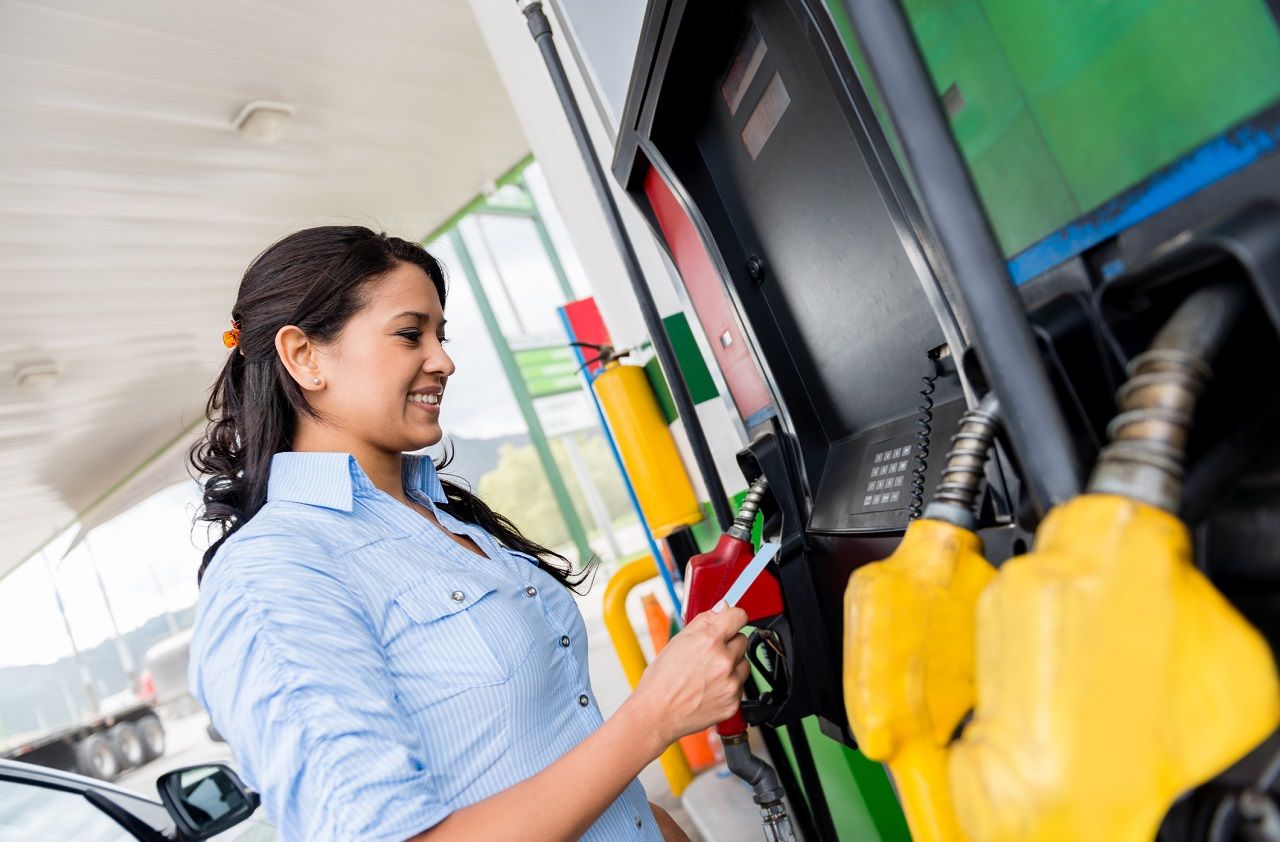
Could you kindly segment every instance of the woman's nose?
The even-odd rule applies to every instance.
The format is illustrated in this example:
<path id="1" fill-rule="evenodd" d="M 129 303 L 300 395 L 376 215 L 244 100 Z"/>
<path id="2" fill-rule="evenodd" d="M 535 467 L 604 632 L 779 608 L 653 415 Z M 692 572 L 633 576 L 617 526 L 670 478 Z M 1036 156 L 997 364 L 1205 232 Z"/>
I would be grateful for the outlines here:
<path id="1" fill-rule="evenodd" d="M 434 350 L 424 361 L 423 368 L 425 372 L 439 374 L 447 377 L 452 375 L 457 367 L 450 356 L 442 346 L 437 346 Z"/>

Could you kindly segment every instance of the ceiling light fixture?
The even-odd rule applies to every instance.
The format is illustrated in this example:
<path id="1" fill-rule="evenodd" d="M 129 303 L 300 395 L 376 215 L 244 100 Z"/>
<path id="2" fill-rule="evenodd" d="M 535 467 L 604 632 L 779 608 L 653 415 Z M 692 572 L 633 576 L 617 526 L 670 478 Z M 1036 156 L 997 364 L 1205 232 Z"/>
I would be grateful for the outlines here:
<path id="1" fill-rule="evenodd" d="M 264 144 L 274 144 L 283 137 L 290 125 L 296 110 L 292 104 L 266 100 L 255 100 L 246 104 L 232 121 L 233 128 L 244 140 Z"/>
<path id="2" fill-rule="evenodd" d="M 30 362 L 17 364 L 14 369 L 14 382 L 21 388 L 39 389 L 48 387 L 57 380 L 61 372 L 61 368 L 56 362 Z"/>

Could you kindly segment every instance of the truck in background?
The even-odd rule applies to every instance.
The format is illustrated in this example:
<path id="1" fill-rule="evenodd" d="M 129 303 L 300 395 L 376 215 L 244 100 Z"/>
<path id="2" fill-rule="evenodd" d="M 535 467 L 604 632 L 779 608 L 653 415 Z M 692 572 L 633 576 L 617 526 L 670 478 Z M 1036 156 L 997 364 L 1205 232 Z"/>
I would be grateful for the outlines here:
<path id="1" fill-rule="evenodd" d="M 21 734 L 0 746 L 0 757 L 77 773 L 103 780 L 112 780 L 126 770 L 140 766 L 161 756 L 166 748 L 165 731 L 153 702 L 154 688 L 145 672 L 141 680 L 141 695 L 125 692 L 103 700 L 97 713 L 72 724 L 41 733 Z"/>

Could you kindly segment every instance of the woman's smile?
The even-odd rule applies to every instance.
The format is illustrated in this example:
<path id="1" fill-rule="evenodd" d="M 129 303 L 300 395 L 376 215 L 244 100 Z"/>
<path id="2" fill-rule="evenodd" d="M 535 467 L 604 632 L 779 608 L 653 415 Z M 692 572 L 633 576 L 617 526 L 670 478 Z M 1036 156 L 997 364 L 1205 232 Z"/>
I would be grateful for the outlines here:
<path id="1" fill-rule="evenodd" d="M 433 387 L 426 390 L 419 390 L 408 395 L 408 401 L 411 405 L 424 411 L 432 418 L 438 417 L 443 394 L 443 387 Z"/>

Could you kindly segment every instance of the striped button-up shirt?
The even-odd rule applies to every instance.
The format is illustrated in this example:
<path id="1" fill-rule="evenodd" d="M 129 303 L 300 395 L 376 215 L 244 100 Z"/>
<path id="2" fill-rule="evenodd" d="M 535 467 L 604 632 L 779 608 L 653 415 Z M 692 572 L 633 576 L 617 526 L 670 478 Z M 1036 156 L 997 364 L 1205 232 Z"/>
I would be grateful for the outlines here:
<path id="1" fill-rule="evenodd" d="M 268 814 L 288 840 L 401 840 L 423 831 L 457 809 L 481 800 L 540 772 L 602 724 L 587 672 L 585 627 L 572 595 L 529 557 L 502 547 L 488 532 L 449 516 L 435 467 L 428 458 L 404 457 L 404 491 L 432 510 L 444 528 L 472 539 L 486 555 L 483 559 L 456 543 L 420 514 L 376 488 L 349 454 L 288 452 L 273 457 L 267 504 L 220 548 L 203 579 L 191 651 L 189 684 L 233 749 L 247 783 L 261 794 Z M 661 840 L 644 791 L 636 779 L 588 830 L 586 840 Z"/>

